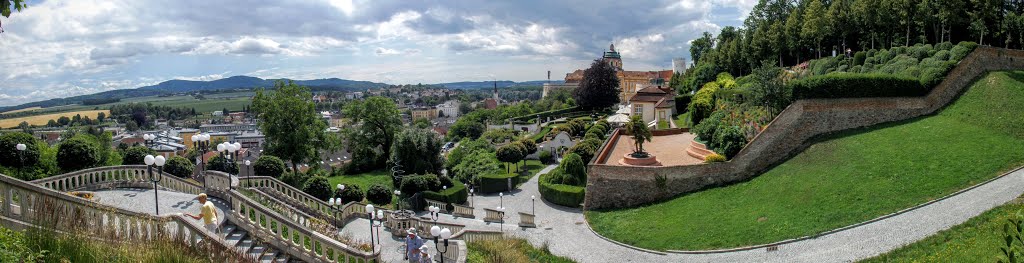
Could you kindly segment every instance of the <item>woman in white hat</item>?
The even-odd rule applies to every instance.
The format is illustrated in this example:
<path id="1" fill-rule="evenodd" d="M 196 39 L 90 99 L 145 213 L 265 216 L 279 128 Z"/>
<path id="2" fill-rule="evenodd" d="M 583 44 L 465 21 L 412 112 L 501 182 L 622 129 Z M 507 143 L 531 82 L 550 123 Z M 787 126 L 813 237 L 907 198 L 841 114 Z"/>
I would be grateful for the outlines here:
<path id="1" fill-rule="evenodd" d="M 420 263 L 433 263 L 432 257 L 429 253 L 430 250 L 428 249 L 427 245 L 423 244 L 419 249 L 420 253 Z"/>

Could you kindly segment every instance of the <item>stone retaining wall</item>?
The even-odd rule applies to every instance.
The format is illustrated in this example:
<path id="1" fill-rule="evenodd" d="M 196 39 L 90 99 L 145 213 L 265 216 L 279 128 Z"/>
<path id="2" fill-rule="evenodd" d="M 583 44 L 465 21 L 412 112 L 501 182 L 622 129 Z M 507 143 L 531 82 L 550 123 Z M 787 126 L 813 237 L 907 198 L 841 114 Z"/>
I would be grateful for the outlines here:
<path id="1" fill-rule="evenodd" d="M 605 159 L 614 157 L 598 156 L 589 165 L 587 188 L 584 208 L 589 209 L 628 207 L 664 200 L 678 195 L 712 187 L 744 181 L 758 175 L 772 166 L 786 160 L 808 146 L 810 138 L 829 133 L 907 119 L 934 113 L 955 99 L 978 78 L 990 71 L 1024 69 L 1024 51 L 985 47 L 979 47 L 961 61 L 948 75 L 946 79 L 924 97 L 819 99 L 798 100 L 790 105 L 729 162 L 682 166 L 650 167 L 627 167 L 603 164 Z M 610 145 L 606 145 L 596 152 L 604 154 Z"/>

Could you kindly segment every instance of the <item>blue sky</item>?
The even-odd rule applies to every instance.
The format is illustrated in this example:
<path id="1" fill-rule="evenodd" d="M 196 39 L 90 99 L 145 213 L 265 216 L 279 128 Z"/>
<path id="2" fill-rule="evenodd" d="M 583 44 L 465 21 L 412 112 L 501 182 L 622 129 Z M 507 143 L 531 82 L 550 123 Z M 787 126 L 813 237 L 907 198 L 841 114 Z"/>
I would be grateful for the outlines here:
<path id="1" fill-rule="evenodd" d="M 170 1 L 158 0 L 79 0 L 71 1 L 29 1 L 29 9 L 0 20 L 5 31 L 0 38 L 0 107 L 40 100 L 150 85 L 171 79 L 208 80 L 238 75 L 272 78 L 312 79 L 332 77 L 399 84 L 434 83 L 458 81 L 509 80 L 520 81 L 545 79 L 548 69 L 556 80 L 568 72 L 585 66 L 613 43 L 622 54 L 626 70 L 669 69 L 673 57 L 689 58 L 689 42 L 704 31 L 717 32 L 722 26 L 739 26 L 757 0 L 605 1 L 373 1 L 351 0 L 290 1 L 276 0 Z"/>

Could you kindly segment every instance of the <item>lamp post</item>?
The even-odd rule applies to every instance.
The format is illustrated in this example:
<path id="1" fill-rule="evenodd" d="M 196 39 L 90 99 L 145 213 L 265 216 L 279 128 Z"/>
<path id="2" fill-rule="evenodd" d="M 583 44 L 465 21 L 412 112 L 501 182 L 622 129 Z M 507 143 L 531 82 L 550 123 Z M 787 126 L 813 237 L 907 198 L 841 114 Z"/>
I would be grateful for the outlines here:
<path id="1" fill-rule="evenodd" d="M 499 198 L 500 204 L 499 202 L 499 207 L 503 207 L 503 192 L 499 192 Z"/>
<path id="2" fill-rule="evenodd" d="M 375 249 L 374 236 L 374 232 L 373 234 L 374 226 L 378 228 L 382 226 L 383 216 L 383 210 L 376 210 L 376 217 L 375 219 L 374 208 L 373 204 L 368 204 L 365 208 L 369 218 L 370 222 L 370 227 L 371 247 L 372 251 L 376 251 Z M 376 225 L 374 222 L 377 218 L 378 222 Z M 378 236 L 378 243 L 379 241 L 379 234 Z"/>
<path id="3" fill-rule="evenodd" d="M 432 205 L 432 206 L 429 207 L 428 210 L 430 213 L 431 219 L 433 220 L 435 228 L 436 226 L 436 222 L 437 222 L 439 218 L 439 214 L 440 208 Z"/>
<path id="4" fill-rule="evenodd" d="M 397 211 L 401 211 L 401 206 L 400 208 L 401 202 L 401 197 L 400 199 L 401 191 L 396 189 L 393 192 L 396 197 L 396 207 Z"/>
<path id="5" fill-rule="evenodd" d="M 251 177 L 252 175 L 252 171 L 251 164 L 250 160 L 246 160 L 245 159 L 244 164 L 247 168 L 247 177 Z"/>
<path id="6" fill-rule="evenodd" d="M 156 138 L 156 136 L 152 134 L 145 134 L 143 135 L 144 143 L 145 143 L 147 147 L 152 147 L 153 142 Z"/>
<path id="7" fill-rule="evenodd" d="M 474 189 L 471 185 L 469 191 L 471 198 L 471 207 L 475 206 L 475 198 Z"/>
<path id="8" fill-rule="evenodd" d="M 500 231 L 503 232 L 503 228 L 505 217 L 505 207 L 499 206 L 497 209 L 499 213 L 500 217 Z"/>
<path id="9" fill-rule="evenodd" d="M 444 255 L 448 250 L 449 243 L 449 239 L 451 235 L 451 231 L 447 228 L 442 229 L 435 225 L 431 228 L 430 232 L 433 237 L 435 245 L 435 249 L 441 254 L 440 258 L 442 263 L 444 262 Z M 443 240 L 444 250 L 441 250 L 441 245 L 439 245 L 439 238 Z"/>
<path id="10" fill-rule="evenodd" d="M 158 184 L 162 179 L 162 168 L 166 161 L 165 157 L 159 155 L 155 157 L 151 155 L 144 156 L 144 161 L 147 166 L 149 180 L 153 182 L 154 190 L 154 201 L 155 205 L 156 215 L 159 215 L 158 190 Z M 155 166 L 158 168 L 158 172 L 154 176 L 153 170 L 153 166 Z"/>
<path id="11" fill-rule="evenodd" d="M 535 196 L 533 195 L 531 195 L 531 209 L 532 214 L 536 215 L 535 210 Z"/>
<path id="12" fill-rule="evenodd" d="M 16 147 L 15 147 L 19 154 L 20 167 L 19 172 L 22 176 L 23 179 L 24 177 L 23 173 L 24 165 L 23 151 L 27 149 L 27 146 L 24 144 L 18 143 L 20 144 L 16 144 Z"/>

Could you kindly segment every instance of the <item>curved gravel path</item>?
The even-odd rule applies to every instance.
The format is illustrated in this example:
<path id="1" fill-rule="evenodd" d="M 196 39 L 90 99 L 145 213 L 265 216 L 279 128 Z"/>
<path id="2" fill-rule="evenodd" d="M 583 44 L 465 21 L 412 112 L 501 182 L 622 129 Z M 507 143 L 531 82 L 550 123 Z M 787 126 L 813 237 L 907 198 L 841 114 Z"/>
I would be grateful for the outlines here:
<path id="1" fill-rule="evenodd" d="M 515 191 L 501 197 L 497 195 L 473 196 L 476 218 L 455 218 L 449 215 L 442 215 L 439 221 L 464 224 L 471 229 L 503 230 L 508 234 L 525 238 L 537 247 L 547 245 L 553 254 L 569 257 L 579 262 L 848 262 L 864 259 L 898 248 L 959 224 L 992 208 L 1010 201 L 1024 193 L 1024 170 L 1017 170 L 987 183 L 959 194 L 901 214 L 815 238 L 797 241 L 779 246 L 777 250 L 758 249 L 742 251 L 705 254 L 653 253 L 633 249 L 605 240 L 591 231 L 580 209 L 563 207 L 545 202 L 540 197 L 537 186 L 539 176 L 535 176 Z M 96 192 L 101 203 L 138 212 L 152 212 L 152 189 L 116 189 Z M 161 190 L 161 212 L 165 213 L 198 210 L 193 204 L 192 195 Z M 496 207 L 503 204 L 510 213 L 505 225 L 483 222 L 483 207 Z M 517 212 L 530 212 L 535 208 L 537 228 L 520 228 L 516 225 L 519 221 Z M 342 232 L 356 237 L 367 236 L 366 222 L 359 221 L 345 227 Z M 395 246 L 401 241 L 389 238 L 382 241 L 385 248 Z M 551 165 L 537 173 L 546 173 L 557 166 Z M 393 257 L 399 253 L 386 253 Z M 221 203 L 217 208 L 226 209 Z M 532 203 L 531 196 L 537 197 Z M 419 216 L 428 216 L 425 212 Z"/>

